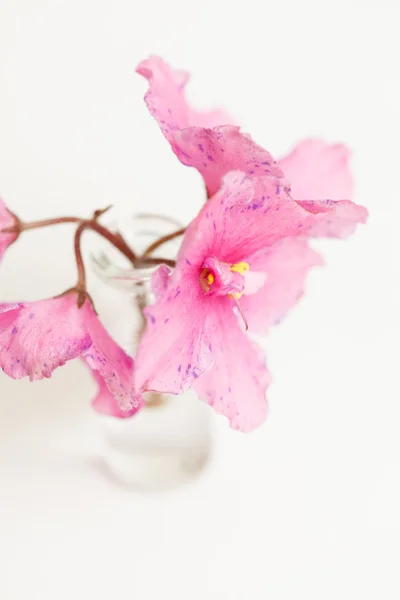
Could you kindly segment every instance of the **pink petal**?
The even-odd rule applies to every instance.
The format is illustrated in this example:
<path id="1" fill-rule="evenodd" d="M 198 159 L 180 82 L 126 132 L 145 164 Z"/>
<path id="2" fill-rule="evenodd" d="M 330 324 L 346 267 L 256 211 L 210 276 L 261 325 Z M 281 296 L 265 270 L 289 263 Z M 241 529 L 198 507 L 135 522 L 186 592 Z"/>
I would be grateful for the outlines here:
<path id="1" fill-rule="evenodd" d="M 243 293 L 247 295 L 251 295 L 256 293 L 262 289 L 265 283 L 266 279 L 266 273 L 259 271 L 259 272 L 252 270 L 253 271 L 248 271 L 244 273 L 245 281 L 245 287 Z"/>
<path id="2" fill-rule="evenodd" d="M 365 222 L 367 210 L 349 201 L 296 202 L 290 197 L 284 181 L 274 177 L 254 178 L 249 177 L 240 172 L 233 172 L 225 176 L 221 190 L 205 204 L 201 211 L 188 228 L 184 237 L 178 259 L 178 270 L 190 270 L 187 264 L 199 269 L 206 257 L 215 257 L 229 264 L 245 261 L 256 252 L 275 243 L 281 239 L 289 237 L 309 237 L 323 235 L 343 237 L 353 231 L 357 223 Z M 250 270 L 254 268 L 250 263 Z"/>
<path id="3" fill-rule="evenodd" d="M 206 257 L 215 257 L 229 264 L 243 261 L 260 249 L 270 245 L 285 237 L 303 235 L 303 231 L 319 216 L 311 215 L 296 203 L 289 195 L 283 181 L 275 177 L 251 178 L 240 172 L 233 172 L 225 176 L 222 188 L 204 207 L 187 229 L 178 258 L 178 269 L 188 270 L 200 267 Z"/>
<path id="4" fill-rule="evenodd" d="M 133 390 L 133 361 L 111 338 L 99 320 L 90 302 L 86 301 L 80 310 L 77 305 L 77 294 L 72 292 L 59 297 L 31 303 L 0 304 L 0 366 L 6 374 L 15 379 L 29 377 L 31 381 L 50 377 L 53 371 L 68 361 L 81 356 L 92 369 L 97 372 L 122 410 L 138 409 L 144 400 Z"/>
<path id="5" fill-rule="evenodd" d="M 97 371 L 122 410 L 126 410 L 137 409 L 141 407 L 143 402 L 141 395 L 135 393 L 133 382 L 134 361 L 118 345 L 110 336 L 99 320 L 90 302 L 86 302 L 81 309 L 82 317 L 84 321 L 91 340 L 91 345 L 82 352 L 82 357 L 93 371 Z"/>
<path id="6" fill-rule="evenodd" d="M 249 324 L 249 329 L 257 333 L 266 333 L 269 327 L 279 321 L 296 303 L 303 294 L 306 275 L 311 267 L 323 264 L 323 261 L 319 254 L 310 248 L 306 239 L 302 238 L 285 238 L 268 247 L 261 250 L 248 259 L 251 268 L 265 273 L 266 279 L 263 288 L 253 295 L 243 295 L 240 302 Z"/>
<path id="7" fill-rule="evenodd" d="M 151 287 L 152 291 L 156 298 L 160 298 L 168 289 L 169 280 L 171 273 L 171 269 L 165 265 L 161 265 L 154 273 L 151 280 Z"/>
<path id="8" fill-rule="evenodd" d="M 170 143 L 177 156 L 185 165 L 194 167 L 203 175 L 209 195 L 213 194 L 219 189 L 222 177 L 229 171 L 240 170 L 255 175 L 271 174 L 282 177 L 282 172 L 276 162 L 269 153 L 254 142 L 248 134 L 240 132 L 240 127 L 233 127 L 233 120 L 222 111 L 199 112 L 192 109 L 186 101 L 184 94 L 184 88 L 188 79 L 187 73 L 172 70 L 160 57 L 154 56 L 142 62 L 136 70 L 149 81 L 149 89 L 145 96 L 145 100 L 150 112 L 158 122 L 163 133 Z"/>
<path id="9" fill-rule="evenodd" d="M 263 423 L 267 416 L 268 406 L 265 394 L 270 381 L 270 376 L 267 370 L 263 353 L 259 347 L 249 340 L 242 330 L 229 304 L 230 300 L 226 298 L 212 298 L 212 308 L 207 312 L 206 335 L 213 340 L 211 349 L 214 360 L 213 366 L 196 380 L 193 387 L 200 397 L 218 412 L 228 418 L 232 428 L 245 432 L 249 432 Z"/>
<path id="10" fill-rule="evenodd" d="M 13 216 L 9 213 L 3 200 L 0 197 L 0 260 L 8 247 L 16 240 L 17 236 L 16 234 L 5 233 L 1 233 L 1 230 L 11 226 L 15 224 L 15 220 Z"/>
<path id="11" fill-rule="evenodd" d="M 365 223 L 368 217 L 368 213 L 367 209 L 348 200 L 318 200 L 314 201 L 297 201 L 297 204 L 310 214 L 316 217 L 311 220 L 307 235 L 314 237 L 332 237 L 345 238 L 353 233 L 358 223 Z"/>
<path id="12" fill-rule="evenodd" d="M 15 379 L 19 379 L 28 376 L 31 381 L 50 377 L 54 369 L 77 357 L 91 346 L 91 340 L 83 321 L 78 315 L 77 303 L 75 294 L 69 294 L 64 296 L 32 303 L 8 304 L 0 304 L 0 366 L 6 374 Z"/>
<path id="13" fill-rule="evenodd" d="M 343 144 L 330 144 L 318 139 L 308 139 L 301 142 L 285 157 L 281 159 L 279 163 L 286 177 L 290 181 L 292 196 L 297 199 L 317 200 L 323 198 L 328 198 L 332 200 L 351 199 L 353 195 L 353 182 L 349 166 L 350 151 Z"/>
<path id="14" fill-rule="evenodd" d="M 101 414 L 118 418 L 128 418 L 134 415 L 138 411 L 138 407 L 133 408 L 130 410 L 122 410 L 115 398 L 110 392 L 103 378 L 98 371 L 93 371 L 94 377 L 98 385 L 98 392 L 92 403 L 94 409 Z"/>
<path id="15" fill-rule="evenodd" d="M 201 173 L 205 181 L 209 197 L 219 190 L 223 176 L 230 171 L 239 170 L 253 177 L 271 175 L 282 177 L 283 173 L 271 154 L 253 141 L 249 135 L 241 132 L 239 127 L 227 125 L 208 129 L 193 127 L 177 131 L 173 134 L 171 143 L 174 151 L 183 164 L 194 167 Z"/>
<path id="16" fill-rule="evenodd" d="M 173 70 L 159 56 L 151 56 L 146 60 L 142 61 L 137 68 L 137 72 L 146 78 L 149 82 L 149 89 L 145 96 L 145 101 L 152 116 L 157 120 L 164 135 L 170 142 L 173 131 L 191 126 L 210 127 L 223 124 L 233 123 L 232 119 L 221 110 L 215 110 L 203 112 L 193 110 L 185 99 L 185 87 L 190 75 L 183 71 Z"/>
<path id="17" fill-rule="evenodd" d="M 206 298 L 202 295 L 197 275 L 180 278 L 177 273 L 170 278 L 168 288 L 154 305 L 146 308 L 147 327 L 138 349 L 135 375 L 137 389 L 172 393 L 177 394 L 189 388 L 195 379 L 211 366 L 211 358 L 209 349 L 203 332 L 207 302 Z"/>

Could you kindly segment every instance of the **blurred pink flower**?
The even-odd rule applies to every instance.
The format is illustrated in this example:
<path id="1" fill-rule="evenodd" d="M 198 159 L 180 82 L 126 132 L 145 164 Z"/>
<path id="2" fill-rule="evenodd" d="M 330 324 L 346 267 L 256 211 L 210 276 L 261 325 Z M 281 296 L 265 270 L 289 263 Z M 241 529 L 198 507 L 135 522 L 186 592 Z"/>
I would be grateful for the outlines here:
<path id="1" fill-rule="evenodd" d="M 103 393 L 106 386 L 115 402 L 115 407 L 108 410 L 114 414 L 120 410 L 135 412 L 142 406 L 142 398 L 133 390 L 133 376 L 134 362 L 114 341 L 104 328 L 97 316 L 90 301 L 86 300 L 80 309 L 77 304 L 77 293 L 69 292 L 62 296 L 30 303 L 0 304 L 0 366 L 5 373 L 14 379 L 29 377 L 31 381 L 50 377 L 56 368 L 77 357 L 81 356 L 96 375 L 97 381 L 101 382 Z M 102 403 L 104 408 L 104 393 Z"/>
<path id="2" fill-rule="evenodd" d="M 342 144 L 329 144 L 317 139 L 311 139 L 300 142 L 289 155 L 279 160 L 279 166 L 269 153 L 253 141 L 249 135 L 241 132 L 230 117 L 220 110 L 203 113 L 194 111 L 185 100 L 184 89 L 189 76 L 179 71 L 172 70 L 161 58 L 154 56 L 140 63 L 137 71 L 149 81 L 149 89 L 145 96 L 145 100 L 150 112 L 158 122 L 163 133 L 170 143 L 173 150 L 183 164 L 194 167 L 201 173 L 210 196 L 219 189 L 222 177 L 231 170 L 241 170 L 252 176 L 264 176 L 268 174 L 282 176 L 282 170 L 290 185 L 293 198 L 301 200 L 313 200 L 327 198 L 333 200 L 352 199 L 352 179 L 348 164 L 349 150 Z"/>
<path id="3" fill-rule="evenodd" d="M 2 198 L 0 198 L 0 262 L 8 247 L 16 240 L 18 234 L 5 233 L 1 233 L 1 230 L 9 227 L 15 224 L 16 220 L 14 216 L 8 211 Z"/>
<path id="4" fill-rule="evenodd" d="M 366 210 L 350 202 L 319 202 L 304 206 L 291 198 L 282 180 L 271 176 L 252 178 L 241 172 L 232 172 L 225 176 L 222 189 L 211 198 L 187 229 L 180 251 L 175 271 L 170 276 L 167 267 L 161 267 L 153 276 L 153 289 L 157 297 L 155 304 L 146 309 L 147 327 L 138 351 L 136 363 L 136 389 L 178 394 L 193 385 L 200 397 L 229 419 L 233 428 L 249 431 L 261 424 L 267 415 L 265 392 L 270 380 L 262 352 L 243 332 L 242 322 L 235 313 L 235 305 L 258 331 L 264 320 L 266 326 L 281 316 L 296 301 L 306 268 L 321 261 L 308 247 L 305 238 L 327 234 L 342 237 L 349 234 L 359 222 L 365 222 Z"/>

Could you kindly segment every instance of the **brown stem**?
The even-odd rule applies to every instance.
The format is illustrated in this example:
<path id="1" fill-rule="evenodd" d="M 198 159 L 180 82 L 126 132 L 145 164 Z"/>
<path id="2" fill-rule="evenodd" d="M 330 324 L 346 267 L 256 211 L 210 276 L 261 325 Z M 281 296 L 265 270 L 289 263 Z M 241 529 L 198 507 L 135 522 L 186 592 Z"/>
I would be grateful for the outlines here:
<path id="1" fill-rule="evenodd" d="M 50 226 L 54 225 L 70 223 L 77 223 L 82 221 L 82 219 L 78 217 L 71 217 L 61 217 L 43 220 L 36 221 L 25 223 L 21 222 L 21 231 L 25 231 L 33 229 L 41 228 Z"/>
<path id="2" fill-rule="evenodd" d="M 98 219 L 107 212 L 114 206 L 112 205 L 110 205 L 103 209 L 99 209 L 93 212 L 93 219 L 96 220 Z"/>
<path id="3" fill-rule="evenodd" d="M 25 223 L 19 219 L 15 214 L 10 211 L 8 211 L 15 220 L 15 224 L 2 230 L 3 233 L 21 233 L 25 231 L 61 224 L 73 223 L 77 223 L 85 221 L 85 219 L 69 216 L 34 221 Z M 96 210 L 93 215 L 93 220 L 96 220 L 111 208 L 111 206 L 109 206 L 104 209 Z"/>
<path id="4" fill-rule="evenodd" d="M 81 307 L 85 301 L 87 297 L 86 284 L 86 272 L 81 249 L 81 241 L 82 235 L 89 223 L 82 222 L 77 229 L 75 234 L 74 241 L 74 249 L 77 268 L 78 274 L 78 279 L 76 287 L 79 296 L 78 299 L 78 306 Z"/>
<path id="5" fill-rule="evenodd" d="M 91 229 L 106 239 L 124 255 L 132 264 L 136 268 L 146 266 L 166 264 L 168 266 L 173 267 L 176 265 L 176 261 L 167 259 L 147 257 L 143 255 L 143 257 L 138 257 L 124 239 L 119 232 L 112 232 L 100 224 L 96 221 L 88 221 L 86 224 L 87 228 Z"/>
<path id="6" fill-rule="evenodd" d="M 75 250 L 78 258 L 80 255 L 80 239 L 82 234 L 85 229 L 91 229 L 106 239 L 124 255 L 131 262 L 134 267 L 165 264 L 171 267 L 175 266 L 175 261 L 166 259 L 147 257 L 147 253 L 184 232 L 184 229 L 178 231 L 156 241 L 146 252 L 142 257 L 137 257 L 135 253 L 123 238 L 119 232 L 112 232 L 105 227 L 98 223 L 97 219 L 107 211 L 110 207 L 95 211 L 92 219 L 88 220 L 82 219 L 78 217 L 67 216 L 35 221 L 24 223 L 10 211 L 11 216 L 15 218 L 15 225 L 2 229 L 0 233 L 14 233 L 19 234 L 25 231 L 37 229 L 55 225 L 71 223 L 80 223 L 75 238 Z M 83 274 L 83 260 L 80 269 Z"/>
<path id="7" fill-rule="evenodd" d="M 77 223 L 82 221 L 82 219 L 75 217 L 60 217 L 56 218 L 48 219 L 24 223 L 25 222 L 20 222 L 19 227 L 20 232 L 26 231 L 34 229 L 42 228 L 54 225 L 69 223 Z"/>
<path id="8" fill-rule="evenodd" d="M 182 228 L 170 234 L 164 236 L 154 242 L 144 251 L 143 256 L 144 257 L 146 257 L 153 253 L 157 248 L 171 240 L 184 234 L 186 230 L 186 228 Z"/>
<path id="9" fill-rule="evenodd" d="M 147 257 L 143 256 L 138 258 L 135 264 L 136 269 L 137 268 L 149 266 L 155 266 L 159 265 L 164 264 L 172 268 L 176 266 L 176 260 L 154 257 Z"/>
<path id="10" fill-rule="evenodd" d="M 176 265 L 176 261 L 167 259 L 147 257 L 143 255 L 143 257 L 138 257 L 124 239 L 119 232 L 112 232 L 96 221 L 86 221 L 86 227 L 102 236 L 121 252 L 132 264 L 135 268 L 139 268 L 143 266 L 147 266 L 165 264 L 168 266 L 173 267 Z"/>
<path id="11" fill-rule="evenodd" d="M 129 259 L 135 267 L 137 263 L 137 256 L 123 238 L 119 232 L 113 233 L 103 226 L 96 221 L 89 221 L 87 224 L 88 227 L 109 241 L 113 245 L 123 254 Z"/>

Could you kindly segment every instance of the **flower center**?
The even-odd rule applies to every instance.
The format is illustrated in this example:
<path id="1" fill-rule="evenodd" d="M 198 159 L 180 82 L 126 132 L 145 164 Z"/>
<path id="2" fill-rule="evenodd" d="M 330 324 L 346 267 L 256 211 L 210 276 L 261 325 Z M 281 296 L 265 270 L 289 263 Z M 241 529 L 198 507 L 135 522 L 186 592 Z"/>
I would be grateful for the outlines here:
<path id="1" fill-rule="evenodd" d="M 245 286 L 246 280 L 244 275 L 246 271 L 249 271 L 249 265 L 245 262 L 240 262 L 230 265 L 217 259 L 212 257 L 207 259 L 203 262 L 202 269 L 200 276 L 200 285 L 206 295 L 228 295 L 236 298 L 240 298 L 243 292 Z"/>
<path id="2" fill-rule="evenodd" d="M 246 283 L 245 273 L 250 270 L 249 264 L 243 261 L 231 265 L 221 261 L 213 257 L 209 257 L 203 262 L 200 277 L 200 285 L 206 296 L 229 296 L 234 301 L 247 329 L 247 321 L 238 301 L 242 296 Z"/>

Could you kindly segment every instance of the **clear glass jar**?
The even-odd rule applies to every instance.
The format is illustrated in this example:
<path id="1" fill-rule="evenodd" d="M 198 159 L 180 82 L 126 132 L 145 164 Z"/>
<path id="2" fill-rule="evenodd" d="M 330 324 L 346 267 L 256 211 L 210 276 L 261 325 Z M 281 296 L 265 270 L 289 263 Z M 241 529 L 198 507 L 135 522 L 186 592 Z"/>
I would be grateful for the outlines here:
<path id="1" fill-rule="evenodd" d="M 178 396 L 151 393 L 145 394 L 146 406 L 132 418 L 124 419 L 98 415 L 104 432 L 104 446 L 101 458 L 103 470 L 111 479 L 136 491 L 161 491 L 185 483 L 201 473 L 209 462 L 212 450 L 213 428 L 213 416 L 210 408 L 198 399 L 192 390 Z M 140 309 L 151 300 L 150 279 L 156 267 L 133 269 L 126 262 L 122 255 L 102 240 L 92 255 L 92 263 L 95 273 L 109 286 L 120 292 L 128 301 L 129 311 L 108 311 L 109 315 L 102 318 L 113 337 L 133 357 L 145 324 Z M 157 239 L 175 231 L 181 227 L 179 223 L 167 217 L 139 214 L 129 218 L 118 219 L 107 224 L 110 229 L 119 231 L 136 252 L 142 252 Z M 175 259 L 181 238 L 177 238 L 163 245 L 158 252 L 164 258 Z"/>

